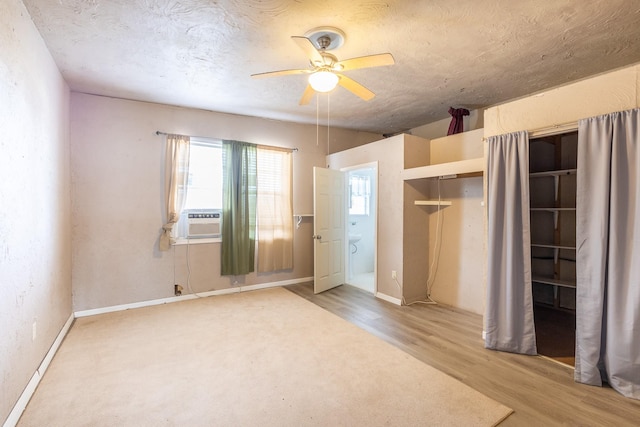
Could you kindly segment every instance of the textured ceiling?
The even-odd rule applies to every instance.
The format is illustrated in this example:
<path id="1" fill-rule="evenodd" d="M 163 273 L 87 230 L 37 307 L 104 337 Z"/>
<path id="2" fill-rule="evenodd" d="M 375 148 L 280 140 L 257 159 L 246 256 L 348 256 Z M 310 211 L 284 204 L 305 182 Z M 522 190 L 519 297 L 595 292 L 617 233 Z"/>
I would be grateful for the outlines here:
<path id="1" fill-rule="evenodd" d="M 73 91 L 305 123 L 316 123 L 316 99 L 304 107 L 297 104 L 307 83 L 304 74 L 252 80 L 250 74 L 292 68 L 306 68 L 309 60 L 289 36 L 300 35 L 317 26 L 335 26 L 346 33 L 345 45 L 331 52 L 341 59 L 386 52 L 393 53 L 396 65 L 344 72 L 377 94 L 373 100 L 366 102 L 340 87 L 330 94 L 330 126 L 392 134 L 448 117 L 449 106 L 472 109 L 487 106 L 640 61 L 640 2 L 633 0 L 389 0 L 385 1 L 295 0 L 23 0 L 66 81 Z M 319 97 L 320 124 L 327 123 L 327 95 Z"/>

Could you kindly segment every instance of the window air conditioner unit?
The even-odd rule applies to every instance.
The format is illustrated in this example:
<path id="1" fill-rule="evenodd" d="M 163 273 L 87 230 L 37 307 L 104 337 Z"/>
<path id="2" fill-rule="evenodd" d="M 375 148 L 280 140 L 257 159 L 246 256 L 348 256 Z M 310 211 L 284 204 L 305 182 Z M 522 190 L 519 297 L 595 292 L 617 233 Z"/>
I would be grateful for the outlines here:
<path id="1" fill-rule="evenodd" d="M 217 238 L 221 236 L 221 211 L 198 212 L 189 212 L 187 215 L 187 238 Z"/>

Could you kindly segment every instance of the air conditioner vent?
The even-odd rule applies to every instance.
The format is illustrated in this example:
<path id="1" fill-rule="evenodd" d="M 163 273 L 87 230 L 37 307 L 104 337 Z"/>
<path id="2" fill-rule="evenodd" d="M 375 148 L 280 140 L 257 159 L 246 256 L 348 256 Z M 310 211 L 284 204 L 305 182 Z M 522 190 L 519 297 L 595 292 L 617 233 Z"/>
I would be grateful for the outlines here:
<path id="1" fill-rule="evenodd" d="M 218 211 L 196 212 L 189 212 L 187 216 L 187 238 L 215 238 L 221 236 L 221 211 L 217 210 Z"/>

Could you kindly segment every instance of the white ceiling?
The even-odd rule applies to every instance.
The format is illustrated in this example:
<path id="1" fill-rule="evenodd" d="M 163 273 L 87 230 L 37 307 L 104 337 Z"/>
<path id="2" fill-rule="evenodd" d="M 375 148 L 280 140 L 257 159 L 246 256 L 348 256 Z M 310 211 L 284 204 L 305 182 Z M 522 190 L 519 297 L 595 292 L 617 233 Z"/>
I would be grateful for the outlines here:
<path id="1" fill-rule="evenodd" d="M 393 53 L 396 65 L 344 72 L 377 94 L 373 100 L 365 102 L 339 86 L 330 96 L 330 126 L 393 134 L 448 117 L 448 107 L 484 107 L 640 61 L 640 2 L 636 0 L 283 0 L 23 0 L 66 81 L 73 91 L 305 123 L 316 123 L 316 100 L 303 107 L 297 104 L 307 83 L 303 74 L 252 80 L 250 74 L 292 68 L 306 68 L 309 62 L 301 49 L 289 38 L 319 26 L 335 26 L 346 32 L 345 45 L 331 52 L 341 59 L 386 52 Z M 327 121 L 327 96 L 319 97 L 320 124 Z"/>

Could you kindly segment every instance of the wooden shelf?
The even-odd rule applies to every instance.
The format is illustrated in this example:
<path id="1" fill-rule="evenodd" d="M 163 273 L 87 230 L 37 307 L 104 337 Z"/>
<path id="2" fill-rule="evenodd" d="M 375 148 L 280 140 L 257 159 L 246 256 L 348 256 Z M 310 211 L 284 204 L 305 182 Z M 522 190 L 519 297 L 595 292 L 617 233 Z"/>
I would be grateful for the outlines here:
<path id="1" fill-rule="evenodd" d="M 566 175 L 573 175 L 577 173 L 577 169 L 565 169 L 563 170 L 555 170 L 538 172 L 530 173 L 530 178 L 543 177 L 563 176 Z"/>
<path id="2" fill-rule="evenodd" d="M 547 207 L 543 208 L 530 208 L 530 211 L 546 211 L 551 212 L 570 211 L 576 211 L 576 208 L 558 208 L 550 207 Z"/>
<path id="3" fill-rule="evenodd" d="M 410 180 L 430 178 L 435 178 L 455 175 L 458 178 L 476 176 L 482 176 L 484 169 L 484 157 L 472 159 L 436 164 L 406 169 L 402 172 L 402 177 L 405 181 Z"/>
<path id="4" fill-rule="evenodd" d="M 532 276 L 532 282 L 550 285 L 562 287 L 572 288 L 576 288 L 576 283 L 564 280 L 550 278 L 546 278 L 539 276 Z"/>
<path id="5" fill-rule="evenodd" d="M 536 244 L 532 243 L 531 246 L 534 247 L 544 248 L 557 249 L 576 250 L 576 247 L 558 245 L 548 244 Z"/>
<path id="6" fill-rule="evenodd" d="M 434 200 L 417 200 L 413 203 L 417 206 L 450 206 L 452 205 L 452 201 L 448 201 L 440 200 L 442 201 Z"/>

